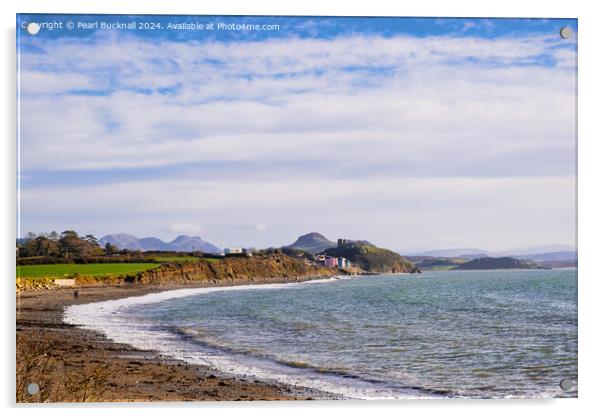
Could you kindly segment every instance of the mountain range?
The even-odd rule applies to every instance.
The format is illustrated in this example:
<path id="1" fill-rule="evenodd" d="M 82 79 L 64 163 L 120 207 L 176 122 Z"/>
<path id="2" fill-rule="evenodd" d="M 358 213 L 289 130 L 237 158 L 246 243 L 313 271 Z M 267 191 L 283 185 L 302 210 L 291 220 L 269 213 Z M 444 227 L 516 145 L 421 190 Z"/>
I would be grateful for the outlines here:
<path id="1" fill-rule="evenodd" d="M 130 234 L 121 233 L 110 234 L 103 237 L 99 240 L 99 244 L 103 246 L 109 243 L 116 246 L 120 249 L 138 250 L 145 251 L 173 251 L 184 252 L 199 251 L 207 253 L 219 253 L 222 251 L 216 246 L 203 240 L 197 236 L 180 235 L 170 242 L 165 242 L 158 238 L 153 237 L 139 238 Z"/>
<path id="2" fill-rule="evenodd" d="M 484 250 L 476 249 L 466 248 L 464 249 L 451 249 L 431 250 L 422 252 L 414 253 L 406 253 L 410 256 L 417 257 L 435 257 L 456 258 L 473 259 L 481 257 L 488 257 L 488 252 Z"/>
<path id="3" fill-rule="evenodd" d="M 548 245 L 528 248 L 504 251 L 489 251 L 471 248 L 457 249 L 448 249 L 434 250 L 412 253 L 399 253 L 411 257 L 457 258 L 460 259 L 472 260 L 485 257 L 511 257 L 522 260 L 532 260 L 537 262 L 552 261 L 577 261 L 577 252 L 571 245 Z"/>

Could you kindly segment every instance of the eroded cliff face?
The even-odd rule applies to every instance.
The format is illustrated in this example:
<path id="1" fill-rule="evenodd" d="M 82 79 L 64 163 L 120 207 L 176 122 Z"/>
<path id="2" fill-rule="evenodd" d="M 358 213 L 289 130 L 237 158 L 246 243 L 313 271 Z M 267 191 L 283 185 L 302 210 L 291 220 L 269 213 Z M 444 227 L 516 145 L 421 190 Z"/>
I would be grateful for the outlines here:
<path id="1" fill-rule="evenodd" d="M 166 263 L 156 268 L 130 275 L 99 277 L 79 275 L 75 276 L 75 286 L 158 285 L 218 284 L 276 281 L 289 281 L 306 280 L 312 278 L 332 276 L 340 272 L 336 269 L 308 265 L 301 261 L 282 254 L 272 254 L 270 255 L 261 255 L 248 258 L 227 258 L 212 262 L 204 260 L 194 263 Z M 46 290 L 56 288 L 55 279 L 50 277 L 33 280 L 17 279 L 16 292 L 32 290 Z"/>
<path id="2" fill-rule="evenodd" d="M 197 263 L 171 264 L 164 264 L 158 268 L 149 270 L 133 275 L 123 277 L 123 282 L 131 284 L 150 284 L 154 285 L 177 284 L 212 283 L 231 281 L 277 280 L 295 280 L 299 278 L 304 278 L 334 275 L 337 270 L 309 265 L 281 254 L 275 254 L 268 256 L 256 256 L 249 258 L 228 258 L 213 262 L 202 261 Z"/>

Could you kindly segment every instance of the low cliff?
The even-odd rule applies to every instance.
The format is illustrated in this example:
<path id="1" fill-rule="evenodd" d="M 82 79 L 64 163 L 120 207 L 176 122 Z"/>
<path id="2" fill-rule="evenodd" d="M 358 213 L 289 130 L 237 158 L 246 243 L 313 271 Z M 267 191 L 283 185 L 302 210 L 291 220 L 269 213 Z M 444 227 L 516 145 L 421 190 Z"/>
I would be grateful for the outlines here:
<path id="1" fill-rule="evenodd" d="M 253 282 L 306 280 L 313 278 L 331 276 L 337 274 L 338 270 L 319 266 L 308 265 L 303 260 L 290 257 L 283 254 L 270 254 L 236 258 L 226 258 L 215 261 L 202 260 L 197 262 L 171 263 L 165 263 L 155 268 L 133 274 L 121 275 L 99 276 L 75 275 L 69 278 L 74 280 L 75 286 L 129 285 L 171 285 L 237 283 Z M 55 277 L 33 279 L 17 279 L 16 292 L 32 290 L 47 290 L 58 286 Z"/>
<path id="2" fill-rule="evenodd" d="M 172 263 L 165 264 L 155 269 L 151 269 L 134 275 L 122 277 L 125 283 L 162 285 L 164 284 L 215 283 L 222 281 L 248 281 L 278 279 L 292 279 L 334 275 L 336 271 L 332 269 L 308 265 L 302 262 L 281 254 L 275 254 L 267 256 L 256 256 L 248 258 L 228 258 L 213 262 L 184 263 L 180 264 Z"/>

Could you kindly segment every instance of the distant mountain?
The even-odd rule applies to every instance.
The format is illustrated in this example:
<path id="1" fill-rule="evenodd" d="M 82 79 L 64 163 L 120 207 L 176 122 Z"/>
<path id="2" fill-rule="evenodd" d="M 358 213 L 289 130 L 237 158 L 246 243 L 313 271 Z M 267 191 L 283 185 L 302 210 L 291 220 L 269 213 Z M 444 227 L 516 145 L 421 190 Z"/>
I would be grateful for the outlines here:
<path id="1" fill-rule="evenodd" d="M 201 251 L 207 253 L 219 253 L 221 250 L 216 246 L 201 239 L 200 237 L 181 235 L 177 237 L 171 242 L 165 242 L 155 237 L 139 238 L 129 234 L 122 233 L 112 234 L 103 237 L 98 241 L 101 246 L 105 246 L 107 242 L 118 247 L 119 249 L 123 249 L 147 251 L 178 251 L 182 252 Z"/>
<path id="2" fill-rule="evenodd" d="M 536 262 L 559 261 L 577 261 L 577 251 L 557 251 L 556 252 L 552 252 L 531 254 L 515 256 L 512 256 L 519 259 L 525 259 L 532 260 Z"/>
<path id="3" fill-rule="evenodd" d="M 346 258 L 365 271 L 379 273 L 415 273 L 420 271 L 414 264 L 397 253 L 387 249 L 377 247 L 367 242 L 355 241 L 349 241 L 344 244 L 339 246 L 329 248 L 323 251 L 323 254 L 333 257 L 342 257 Z"/>
<path id="4" fill-rule="evenodd" d="M 305 251 L 312 254 L 316 254 L 325 250 L 329 248 L 336 247 L 337 243 L 329 240 L 321 234 L 317 232 L 314 232 L 300 236 L 294 243 L 283 247 L 287 248 Z"/>
<path id="5" fill-rule="evenodd" d="M 489 251 L 478 249 L 448 249 L 434 250 L 409 254 L 407 257 L 413 257 L 418 258 L 422 257 L 429 258 L 447 258 L 473 260 L 478 258 L 489 257 L 493 258 L 498 257 L 510 257 L 522 260 L 531 260 L 537 262 L 569 262 L 577 260 L 577 253 L 575 249 L 568 245 L 549 245 L 536 247 L 506 251 Z"/>
<path id="6" fill-rule="evenodd" d="M 483 250 L 478 249 L 466 248 L 461 249 L 446 249 L 425 251 L 425 252 L 412 253 L 412 256 L 433 257 L 463 258 L 471 258 L 486 257 L 488 254 L 488 252 Z"/>
<path id="7" fill-rule="evenodd" d="M 166 243 L 159 239 L 154 237 L 149 237 L 145 238 L 142 238 L 138 240 L 141 250 L 148 251 L 170 251 L 169 244 L 170 243 Z"/>
<path id="8" fill-rule="evenodd" d="M 119 233 L 115 234 L 111 234 L 103 237 L 99 240 L 99 245 L 103 246 L 109 243 L 116 246 L 120 249 L 138 250 L 142 249 L 138 238 L 130 234 L 124 233 Z"/>
<path id="9" fill-rule="evenodd" d="M 500 251 L 493 253 L 489 253 L 499 256 L 510 256 L 514 257 L 521 256 L 530 256 L 544 253 L 563 252 L 571 252 L 575 253 L 576 251 L 575 247 L 571 245 L 565 244 L 552 244 L 550 245 L 535 246 L 526 248 L 509 250 L 505 251 Z"/>
<path id="10" fill-rule="evenodd" d="M 505 269 L 531 269 L 540 268 L 532 262 L 521 260 L 510 257 L 500 257 L 496 258 L 492 257 L 483 257 L 461 264 L 455 267 L 456 270 L 482 270 Z"/>
<path id="11" fill-rule="evenodd" d="M 181 235 L 169 243 L 173 251 L 184 251 L 186 252 L 198 250 L 205 252 L 212 253 L 217 253 L 221 251 L 218 247 L 207 242 L 206 242 L 199 237 Z"/>

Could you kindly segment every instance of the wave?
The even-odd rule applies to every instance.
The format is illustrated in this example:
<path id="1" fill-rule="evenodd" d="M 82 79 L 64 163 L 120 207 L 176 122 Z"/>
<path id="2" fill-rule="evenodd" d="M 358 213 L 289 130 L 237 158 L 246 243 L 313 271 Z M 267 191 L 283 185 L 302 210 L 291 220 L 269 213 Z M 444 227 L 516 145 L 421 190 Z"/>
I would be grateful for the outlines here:
<path id="1" fill-rule="evenodd" d="M 204 365 L 223 373 L 312 389 L 332 394 L 341 398 L 361 399 L 437 398 L 448 397 L 450 393 L 410 386 L 406 387 L 395 386 L 381 380 L 363 378 L 344 369 L 332 369 L 314 366 L 310 363 L 285 359 L 268 359 L 229 349 L 218 342 L 214 344 L 204 342 L 185 328 L 169 327 L 158 327 L 153 322 L 133 321 L 128 315 L 128 310 L 135 306 L 162 302 L 185 297 L 196 296 L 216 292 L 247 290 L 292 289 L 301 285 L 336 282 L 340 277 L 295 283 L 281 283 L 185 289 L 179 289 L 133 297 L 70 306 L 65 309 L 64 316 L 65 322 L 104 334 L 107 338 L 115 342 L 127 344 L 139 350 L 155 351 L 163 355 L 193 364 Z"/>

